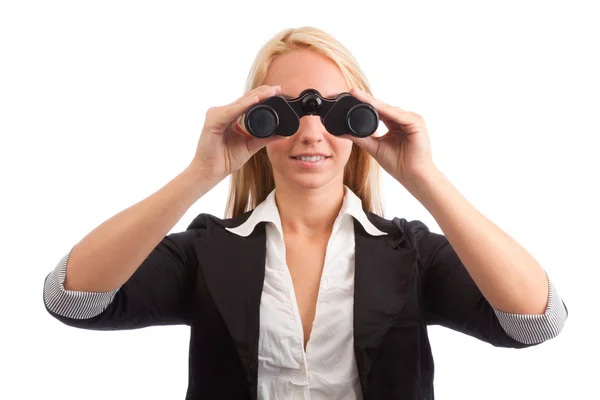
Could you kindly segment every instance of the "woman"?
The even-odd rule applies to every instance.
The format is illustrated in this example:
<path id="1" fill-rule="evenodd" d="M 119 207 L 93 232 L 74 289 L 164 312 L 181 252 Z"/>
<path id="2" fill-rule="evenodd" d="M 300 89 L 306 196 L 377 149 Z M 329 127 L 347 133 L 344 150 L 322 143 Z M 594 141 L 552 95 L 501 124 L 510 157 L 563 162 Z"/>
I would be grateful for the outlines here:
<path id="1" fill-rule="evenodd" d="M 433 363 L 426 325 L 440 324 L 500 347 L 524 348 L 544 342 L 560 333 L 567 316 L 567 309 L 543 269 L 524 249 L 478 212 L 455 189 L 434 164 L 423 117 L 374 99 L 362 71 L 346 48 L 322 30 L 307 27 L 283 31 L 270 40 L 259 53 L 249 76 L 246 94 L 232 104 L 208 110 L 194 159 L 182 173 L 154 194 L 104 222 L 76 244 L 45 280 L 44 300 L 49 313 L 68 325 L 90 329 L 129 329 L 168 324 L 191 325 L 188 399 L 206 398 L 243 399 L 360 399 L 433 399 Z M 302 117 L 299 130 L 290 137 L 255 138 L 245 132 L 239 120 L 252 105 L 277 94 L 293 97 L 312 87 L 328 98 L 347 91 L 376 108 L 389 131 L 383 136 L 362 138 L 329 135 L 317 115 Z M 382 218 L 376 185 L 379 164 L 429 210 L 445 234 L 432 233 L 422 222 Z M 231 173 L 232 182 L 226 220 L 201 213 L 184 232 L 167 234 L 191 205 Z"/>

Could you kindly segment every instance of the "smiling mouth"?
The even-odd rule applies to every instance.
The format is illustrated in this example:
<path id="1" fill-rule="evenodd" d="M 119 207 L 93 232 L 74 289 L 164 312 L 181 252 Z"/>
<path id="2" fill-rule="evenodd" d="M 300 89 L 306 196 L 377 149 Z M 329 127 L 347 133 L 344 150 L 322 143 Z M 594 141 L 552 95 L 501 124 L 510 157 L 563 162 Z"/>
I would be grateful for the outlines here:
<path id="1" fill-rule="evenodd" d="M 296 157 L 289 157 L 292 159 L 296 162 L 297 165 L 303 168 L 315 168 L 320 167 L 320 166 L 325 164 L 326 162 L 330 157 L 331 156 L 322 157 L 324 156 L 317 158 L 311 158 L 303 159 Z"/>
<path id="2" fill-rule="evenodd" d="M 293 156 L 289 158 L 305 161 L 309 161 L 313 159 L 319 160 L 322 159 L 327 159 L 331 157 L 332 156 L 315 156 L 315 158 L 311 157 L 307 157 L 303 159 L 304 158 L 296 157 Z M 316 158 L 317 157 L 319 158 Z"/>

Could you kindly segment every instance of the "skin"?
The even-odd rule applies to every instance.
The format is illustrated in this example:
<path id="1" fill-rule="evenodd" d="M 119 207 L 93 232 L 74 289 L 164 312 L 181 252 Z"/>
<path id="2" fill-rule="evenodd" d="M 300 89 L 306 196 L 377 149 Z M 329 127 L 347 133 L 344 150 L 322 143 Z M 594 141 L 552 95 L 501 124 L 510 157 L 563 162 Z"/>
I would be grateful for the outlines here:
<path id="1" fill-rule="evenodd" d="M 298 50 L 278 57 L 271 63 L 265 84 L 281 86 L 281 94 L 294 97 L 307 88 L 315 88 L 328 97 L 346 91 L 374 106 L 388 130 L 384 135 L 357 139 L 348 135 L 336 137 L 328 133 L 318 117 L 303 117 L 298 132 L 287 139 L 271 142 L 265 146 L 273 168 L 276 187 L 276 199 L 282 224 L 288 262 L 304 327 L 305 343 L 310 331 L 327 241 L 343 200 L 343 170 L 353 142 L 366 150 L 383 168 L 412 194 L 432 215 L 473 279 L 491 305 L 504 312 L 519 314 L 544 314 L 548 298 L 548 281 L 544 271 L 535 258 L 511 237 L 476 209 L 452 184 L 434 163 L 425 120 L 419 114 L 389 105 L 355 88 L 349 89 L 339 69 L 331 60 L 309 50 Z M 332 156 L 322 168 L 308 171 L 297 166 L 290 156 L 304 152 L 322 152 Z"/>
<path id="2" fill-rule="evenodd" d="M 284 140 L 273 141 L 265 147 L 272 166 L 276 188 L 275 197 L 282 225 L 286 261 L 291 276 L 299 312 L 302 323 L 305 350 L 309 340 L 315 315 L 319 287 L 328 243 L 333 225 L 342 205 L 344 193 L 343 180 L 344 168 L 349 158 L 353 143 L 349 139 L 333 136 L 326 130 L 318 116 L 306 116 L 300 119 L 300 127 L 296 133 Z M 281 86 L 281 94 L 295 98 L 306 88 L 314 88 L 327 98 L 349 90 L 340 69 L 329 59 L 317 53 L 306 50 L 300 50 L 276 57 L 268 71 L 265 84 Z M 301 167 L 291 156 L 306 152 L 311 153 L 319 152 L 330 156 L 322 167 L 309 169 Z"/>
<path id="3" fill-rule="evenodd" d="M 343 172 L 350 155 L 353 144 L 351 140 L 334 136 L 327 132 L 318 116 L 306 116 L 300 119 L 300 126 L 297 132 L 285 140 L 275 141 L 266 146 L 267 153 L 272 164 L 276 189 L 276 199 L 284 232 L 303 237 L 328 237 L 343 201 Z M 278 56 L 271 64 L 264 84 L 281 86 L 281 94 L 294 98 L 307 88 L 314 88 L 326 97 L 334 96 L 349 89 L 340 70 L 334 62 L 324 56 L 309 50 L 298 50 Z M 312 169 L 301 168 L 290 156 L 306 152 L 317 152 L 326 154 L 331 156 L 323 167 Z"/>
<path id="4" fill-rule="evenodd" d="M 521 314 L 543 314 L 547 308 L 548 282 L 543 269 L 523 247 L 475 208 L 434 164 L 425 121 L 420 115 L 387 104 L 352 87 L 350 93 L 375 107 L 388 130 L 384 135 L 356 138 L 351 136 L 335 137 L 327 132 L 317 117 L 302 117 L 299 131 L 289 138 L 275 137 L 264 139 L 253 138 L 236 129 L 233 122 L 252 105 L 278 93 L 294 97 L 309 86 L 318 90 L 325 96 L 331 97 L 348 90 L 340 71 L 329 59 L 307 50 L 301 50 L 278 56 L 272 63 L 267 75 L 266 86 L 261 86 L 229 105 L 209 108 L 194 159 L 184 171 L 161 189 L 101 224 L 74 246 L 69 259 L 64 289 L 91 292 L 106 292 L 123 285 L 148 255 L 194 203 L 231 172 L 240 168 L 256 151 L 265 146 L 273 167 L 276 187 L 276 199 L 282 223 L 287 262 L 292 279 L 304 329 L 305 344 L 310 333 L 327 242 L 343 200 L 343 170 L 353 143 L 364 149 L 423 205 L 434 218 L 474 281 L 490 304 L 503 312 Z M 308 151 L 322 152 L 332 156 L 322 168 L 310 171 L 299 168 L 289 156 Z"/>

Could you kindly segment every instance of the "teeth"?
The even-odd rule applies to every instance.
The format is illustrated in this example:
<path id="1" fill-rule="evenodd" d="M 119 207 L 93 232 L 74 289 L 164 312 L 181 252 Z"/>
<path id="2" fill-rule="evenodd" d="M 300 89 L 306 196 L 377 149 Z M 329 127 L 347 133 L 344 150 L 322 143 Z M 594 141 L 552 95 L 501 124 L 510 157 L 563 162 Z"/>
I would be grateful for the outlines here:
<path id="1" fill-rule="evenodd" d="M 311 156 L 313 157 L 305 156 L 296 157 L 302 161 L 315 162 L 319 161 L 321 160 L 327 157 L 322 156 Z"/>

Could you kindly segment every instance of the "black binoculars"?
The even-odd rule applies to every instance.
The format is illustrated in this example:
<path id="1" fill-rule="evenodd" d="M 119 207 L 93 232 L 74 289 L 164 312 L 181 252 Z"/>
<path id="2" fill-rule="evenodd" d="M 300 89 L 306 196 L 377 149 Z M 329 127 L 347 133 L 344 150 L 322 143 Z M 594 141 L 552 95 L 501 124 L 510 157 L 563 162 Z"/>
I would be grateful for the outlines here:
<path id="1" fill-rule="evenodd" d="M 334 98 L 324 98 L 316 89 L 305 89 L 297 98 L 287 99 L 281 95 L 274 96 L 252 106 L 246 113 L 244 120 L 246 130 L 252 135 L 259 138 L 264 138 L 274 135 L 291 136 L 298 130 L 301 118 L 306 115 L 319 115 L 326 130 L 333 135 L 338 136 L 345 134 L 350 134 L 357 137 L 366 137 L 372 134 L 377 130 L 379 122 L 379 116 L 374 107 L 367 103 L 361 101 L 347 92 L 341 93 Z"/>

